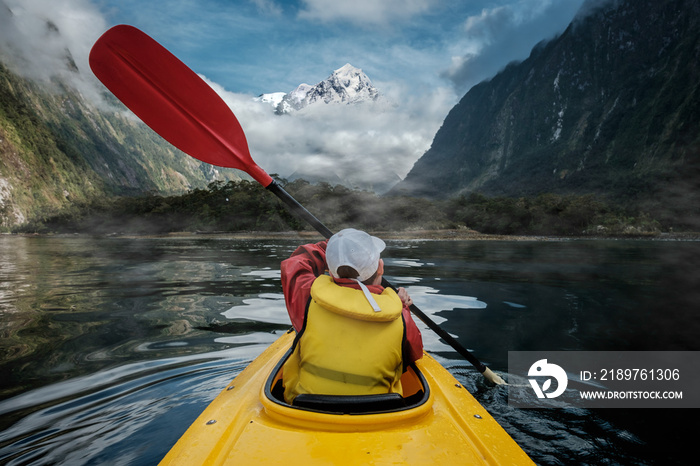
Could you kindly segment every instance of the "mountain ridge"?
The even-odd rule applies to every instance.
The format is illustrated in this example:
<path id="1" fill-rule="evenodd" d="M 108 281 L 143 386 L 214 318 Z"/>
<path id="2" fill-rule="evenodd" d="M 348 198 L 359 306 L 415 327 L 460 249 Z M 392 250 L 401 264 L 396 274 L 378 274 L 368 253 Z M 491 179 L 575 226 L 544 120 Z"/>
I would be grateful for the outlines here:
<path id="1" fill-rule="evenodd" d="M 568 193 L 598 193 L 650 203 L 673 203 L 685 194 L 697 194 L 698 157 L 700 126 L 700 66 L 700 7 L 696 1 L 679 0 L 647 1 L 616 0 L 612 2 L 586 2 L 582 8 L 589 14 L 578 16 L 559 37 L 536 46 L 528 59 L 508 66 L 494 77 L 473 87 L 449 113 L 429 149 L 392 193 L 440 198 L 475 192 L 492 195 L 529 196 L 545 192 Z"/>
<path id="2" fill-rule="evenodd" d="M 373 85 L 369 77 L 360 69 L 347 63 L 340 68 L 333 71 L 329 77 L 314 85 L 303 83 L 288 93 L 279 92 L 262 94 L 255 99 L 271 104 L 278 115 L 288 114 L 317 103 L 354 104 L 371 101 L 375 101 L 380 97 L 380 93 Z"/>
<path id="3" fill-rule="evenodd" d="M 237 170 L 216 168 L 198 161 L 177 150 L 130 114 L 112 98 L 112 110 L 107 110 L 86 100 L 79 92 L 57 79 L 46 85 L 18 76 L 0 61 L 0 228 L 11 228 L 32 218 L 87 203 L 96 197 L 142 194 L 154 191 L 169 194 L 181 193 L 194 188 L 203 188 L 213 181 L 241 179 Z"/>
<path id="4" fill-rule="evenodd" d="M 348 63 L 335 70 L 325 79 L 314 85 L 303 83 L 290 92 L 281 92 L 261 94 L 254 100 L 268 104 L 277 115 L 292 115 L 309 107 L 323 104 L 330 105 L 361 105 L 380 101 L 384 97 L 373 85 L 371 80 L 361 69 Z M 373 191 L 378 194 L 384 194 L 402 179 L 397 174 L 390 171 L 385 176 L 379 177 L 366 170 L 358 170 L 357 165 L 335 158 L 335 165 L 322 164 L 314 166 L 303 165 L 284 177 L 289 181 L 302 179 L 312 184 L 327 183 L 332 186 L 342 185 L 347 188 Z"/>

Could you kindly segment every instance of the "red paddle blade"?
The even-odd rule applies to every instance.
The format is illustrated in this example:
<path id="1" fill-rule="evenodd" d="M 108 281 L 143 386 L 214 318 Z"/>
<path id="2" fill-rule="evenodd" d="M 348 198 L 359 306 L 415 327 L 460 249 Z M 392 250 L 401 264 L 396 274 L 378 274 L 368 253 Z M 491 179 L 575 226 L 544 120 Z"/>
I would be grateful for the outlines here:
<path id="1" fill-rule="evenodd" d="M 244 132 L 232 111 L 208 84 L 169 51 L 143 32 L 131 26 L 119 24 L 103 34 L 93 46 L 89 58 L 91 68 L 100 81 L 147 125 L 180 150 L 204 162 L 219 166 L 236 168 L 245 171 L 266 188 L 273 180 L 252 160 Z"/>

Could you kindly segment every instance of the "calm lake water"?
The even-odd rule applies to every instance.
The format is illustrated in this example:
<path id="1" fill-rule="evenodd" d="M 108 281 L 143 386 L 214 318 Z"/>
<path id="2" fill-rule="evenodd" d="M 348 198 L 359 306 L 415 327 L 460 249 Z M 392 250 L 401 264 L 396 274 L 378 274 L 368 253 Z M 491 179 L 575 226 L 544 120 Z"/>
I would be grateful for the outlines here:
<path id="1" fill-rule="evenodd" d="M 207 404 L 264 348 L 290 327 L 280 289 L 279 264 L 300 243 L 300 239 L 248 240 L 214 237 L 120 238 L 1 236 L 0 247 L 0 464 L 148 465 L 157 463 Z M 417 305 L 494 370 L 507 378 L 508 351 L 543 350 L 700 350 L 700 270 L 700 242 L 685 241 L 416 241 L 387 241 L 386 275 L 395 285 L 407 287 Z M 448 368 L 479 400 L 539 465 L 597 464 L 687 464 L 687 457 L 695 457 L 695 409 L 518 409 L 507 406 L 507 388 L 489 386 L 469 364 L 420 323 L 426 349 Z"/>

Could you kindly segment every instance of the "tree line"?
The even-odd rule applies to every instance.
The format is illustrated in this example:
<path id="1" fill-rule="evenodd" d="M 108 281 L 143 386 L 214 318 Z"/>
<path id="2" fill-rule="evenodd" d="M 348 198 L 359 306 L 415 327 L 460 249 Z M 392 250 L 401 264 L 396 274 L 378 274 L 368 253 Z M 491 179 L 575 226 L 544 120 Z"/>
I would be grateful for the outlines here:
<path id="1" fill-rule="evenodd" d="M 327 183 L 313 184 L 300 179 L 290 182 L 279 180 L 289 193 L 332 230 L 352 227 L 373 231 L 435 230 L 468 228 L 484 234 L 585 236 L 590 235 L 643 235 L 656 234 L 669 227 L 641 212 L 621 207 L 593 194 L 579 195 L 544 194 L 530 198 L 488 197 L 477 192 L 445 200 L 431 200 L 402 196 L 380 196 L 367 191 L 352 190 L 341 185 L 333 186 Z M 133 197 L 96 198 L 89 202 L 77 203 L 54 214 L 42 214 L 14 231 L 19 232 L 113 234 L 160 234 L 185 231 L 218 232 L 307 230 L 311 227 L 291 214 L 275 196 L 257 183 L 250 181 L 215 181 L 205 189 L 194 189 L 182 195 L 165 196 L 154 193 Z"/>

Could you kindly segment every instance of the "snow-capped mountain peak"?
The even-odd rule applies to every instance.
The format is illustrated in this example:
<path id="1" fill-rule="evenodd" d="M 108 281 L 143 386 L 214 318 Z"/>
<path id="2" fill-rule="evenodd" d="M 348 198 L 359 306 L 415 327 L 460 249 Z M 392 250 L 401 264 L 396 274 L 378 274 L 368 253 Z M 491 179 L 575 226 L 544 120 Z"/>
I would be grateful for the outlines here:
<path id="1" fill-rule="evenodd" d="M 288 94 L 291 100 L 297 104 L 302 102 L 310 90 L 314 87 L 305 83 L 303 83 Z"/>
<path id="2" fill-rule="evenodd" d="M 321 102 L 328 104 L 332 103 L 353 104 L 369 101 L 376 101 L 379 96 L 379 92 L 373 85 L 368 76 L 360 69 L 355 67 L 348 63 L 335 71 L 326 79 L 313 86 L 306 84 L 302 84 L 292 91 L 280 97 L 281 93 L 263 94 L 258 99 L 262 101 L 271 103 L 275 108 L 275 113 L 284 114 L 301 109 L 309 105 Z"/>
<path id="3" fill-rule="evenodd" d="M 263 94 L 256 99 L 265 103 L 269 103 L 274 106 L 277 106 L 282 100 L 286 94 L 283 92 L 277 92 L 273 93 Z"/>

